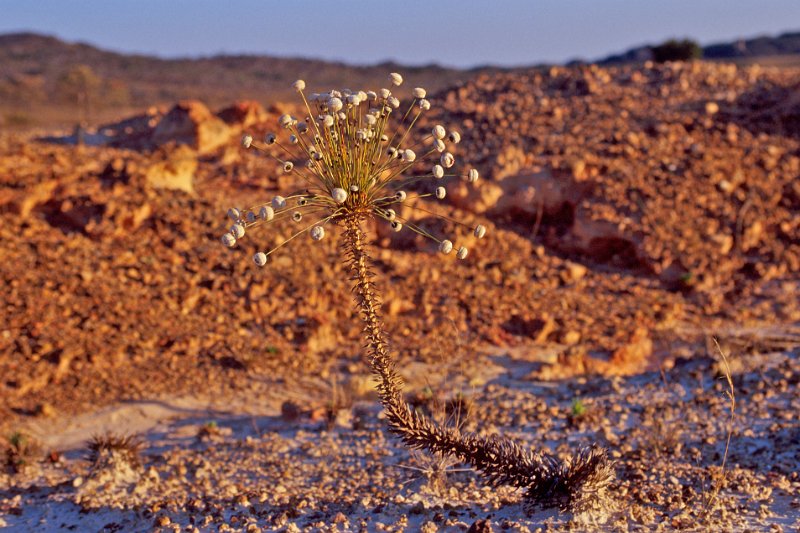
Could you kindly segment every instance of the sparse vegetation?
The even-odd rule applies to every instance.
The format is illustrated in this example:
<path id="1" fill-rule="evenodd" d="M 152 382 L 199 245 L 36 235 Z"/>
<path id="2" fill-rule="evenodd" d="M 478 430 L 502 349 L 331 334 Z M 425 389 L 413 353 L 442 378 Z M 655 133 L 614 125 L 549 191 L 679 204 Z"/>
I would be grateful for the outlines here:
<path id="1" fill-rule="evenodd" d="M 671 39 L 659 45 L 651 47 L 654 61 L 658 63 L 662 63 L 670 61 L 689 61 L 701 58 L 703 53 L 702 47 L 696 42 L 692 40 L 686 39 L 681 40 Z"/>
<path id="2" fill-rule="evenodd" d="M 13 473 L 19 473 L 27 467 L 38 458 L 41 453 L 41 449 L 38 443 L 29 435 L 20 431 L 14 431 L 7 439 L 7 444 L 5 448 L 5 464 Z"/>

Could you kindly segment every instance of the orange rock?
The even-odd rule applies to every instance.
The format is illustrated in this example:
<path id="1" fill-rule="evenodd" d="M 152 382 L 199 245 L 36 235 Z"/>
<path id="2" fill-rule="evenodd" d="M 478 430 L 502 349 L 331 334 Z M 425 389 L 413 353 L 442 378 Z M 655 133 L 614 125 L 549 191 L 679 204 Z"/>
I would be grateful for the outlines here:
<path id="1" fill-rule="evenodd" d="M 219 118 L 213 115 L 203 103 L 193 100 L 186 100 L 178 103 L 159 121 L 152 134 L 152 141 L 157 145 L 163 145 L 171 142 L 188 145 L 196 150 L 201 154 L 209 153 L 229 142 L 232 132 L 229 126 Z"/>

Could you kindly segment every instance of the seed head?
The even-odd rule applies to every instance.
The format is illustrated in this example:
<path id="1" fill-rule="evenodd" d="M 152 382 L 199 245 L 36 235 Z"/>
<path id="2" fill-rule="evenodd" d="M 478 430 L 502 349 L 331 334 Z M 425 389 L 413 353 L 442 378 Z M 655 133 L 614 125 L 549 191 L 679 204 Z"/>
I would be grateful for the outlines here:
<path id="1" fill-rule="evenodd" d="M 233 247 L 236 243 L 236 238 L 230 233 L 226 233 L 221 237 L 221 241 L 225 246 L 229 247 Z"/>
<path id="2" fill-rule="evenodd" d="M 265 253 L 261 252 L 257 252 L 253 257 L 253 261 L 257 266 L 262 267 L 267 264 L 267 256 Z"/>
<path id="3" fill-rule="evenodd" d="M 461 140 L 461 136 L 459 132 L 455 131 L 451 131 L 448 136 L 449 140 L 454 144 L 458 144 Z"/>
<path id="4" fill-rule="evenodd" d="M 343 104 L 341 99 L 336 97 L 333 97 L 329 99 L 327 103 L 329 108 L 334 112 L 338 112 L 339 111 L 343 108 Z"/>
<path id="5" fill-rule="evenodd" d="M 236 208 L 230 208 L 227 213 L 227 215 L 233 222 L 237 222 L 240 220 L 241 216 L 241 212 Z"/>
<path id="6" fill-rule="evenodd" d="M 315 226 L 311 229 L 310 234 L 311 238 L 315 241 L 319 241 L 324 238 L 325 234 L 325 232 L 324 227 L 317 225 L 319 226 Z"/>
<path id="7" fill-rule="evenodd" d="M 483 238 L 486 232 L 486 228 L 482 225 L 478 224 L 480 225 L 477 225 L 474 231 L 474 235 L 479 239 Z"/>
<path id="8" fill-rule="evenodd" d="M 473 168 L 469 170 L 468 175 L 468 181 L 472 183 L 478 182 L 477 181 L 479 177 L 479 173 L 478 170 Z"/>
<path id="9" fill-rule="evenodd" d="M 468 250 L 466 247 L 462 246 L 458 249 L 456 257 L 461 260 L 462 260 L 466 258 L 468 254 Z"/>
<path id="10" fill-rule="evenodd" d="M 455 159 L 453 155 L 449 152 L 445 152 L 440 158 L 440 164 L 445 168 L 450 168 L 455 164 Z"/>
<path id="11" fill-rule="evenodd" d="M 446 239 L 442 241 L 441 242 L 439 246 L 439 251 L 444 254 L 448 254 L 452 251 L 453 247 L 453 243 L 449 240 Z"/>
<path id="12" fill-rule="evenodd" d="M 344 189 L 340 188 L 334 188 L 331 194 L 331 196 L 337 204 L 343 204 L 346 200 L 349 194 Z"/>
<path id="13" fill-rule="evenodd" d="M 248 147 L 249 149 L 251 145 L 254 138 L 250 135 L 244 134 L 241 140 L 241 142 L 242 146 L 247 149 Z"/>
<path id="14" fill-rule="evenodd" d="M 259 215 L 260 219 L 266 221 L 271 221 L 274 217 L 274 209 L 270 206 L 263 206 L 260 210 Z"/>
<path id="15" fill-rule="evenodd" d="M 230 229 L 230 233 L 232 234 L 235 239 L 239 239 L 243 237 L 245 234 L 245 229 L 243 225 L 238 223 L 233 225 L 232 225 Z"/>
<path id="16" fill-rule="evenodd" d="M 281 127 L 288 128 L 292 125 L 293 121 L 294 120 L 292 116 L 288 114 L 284 114 L 279 117 L 279 124 Z"/>
<path id="17" fill-rule="evenodd" d="M 277 195 L 270 203 L 228 212 L 235 226 L 223 239 L 226 244 L 234 245 L 246 229 L 290 219 L 299 222 L 305 218 L 313 218 L 306 226 L 299 224 L 291 236 L 271 250 L 263 252 L 266 257 L 299 235 L 307 233 L 313 240 L 322 239 L 329 222 L 333 228 L 346 220 L 374 217 L 387 221 L 396 232 L 404 228 L 443 244 L 440 238 L 414 221 L 413 210 L 428 212 L 424 207 L 425 198 L 444 199 L 447 194 L 445 180 L 460 176 L 474 182 L 478 171 L 446 171 L 456 164 L 454 153 L 447 151 L 446 141 L 457 143 L 461 137 L 454 131 L 448 132 L 443 124 L 436 124 L 429 135 L 412 130 L 422 113 L 432 106 L 423 87 L 414 87 L 406 109 L 401 109 L 402 101 L 387 88 L 371 91 L 345 89 L 305 95 L 306 83 L 298 79 L 292 86 L 300 93 L 305 107 L 300 120 L 287 113 L 278 118 L 279 129 L 287 129 L 282 143 L 275 134 L 266 135 L 264 144 L 255 143 L 248 135 L 242 138 L 243 145 L 256 149 L 277 160 L 283 171 L 297 176 L 301 189 L 285 197 Z M 426 187 L 406 188 L 424 179 L 435 181 L 426 194 Z M 403 84 L 402 76 L 394 72 L 389 78 L 390 88 Z M 401 217 L 394 211 L 401 202 L 410 212 Z"/>

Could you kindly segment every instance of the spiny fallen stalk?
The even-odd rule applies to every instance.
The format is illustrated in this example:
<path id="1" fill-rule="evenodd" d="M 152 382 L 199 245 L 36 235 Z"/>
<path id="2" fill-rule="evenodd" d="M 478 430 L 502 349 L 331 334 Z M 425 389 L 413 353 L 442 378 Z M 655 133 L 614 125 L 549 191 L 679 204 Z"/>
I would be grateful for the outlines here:
<path id="1" fill-rule="evenodd" d="M 369 266 L 370 262 L 360 217 L 356 215 L 345 218 L 344 244 L 354 285 L 355 298 L 364 326 L 364 335 L 368 343 L 367 349 L 368 361 L 372 372 L 378 379 L 378 393 L 387 418 L 390 431 L 398 436 L 410 448 L 453 455 L 482 472 L 492 485 L 510 485 L 527 490 L 527 496 L 531 501 L 568 507 L 577 495 L 581 497 L 604 490 L 613 478 L 613 471 L 603 450 L 596 447 L 581 449 L 571 460 L 561 461 L 553 455 L 524 450 L 510 440 L 462 433 L 456 428 L 442 427 L 409 406 L 402 396 L 402 382 L 389 351 L 388 339 L 379 313 L 380 303 Z"/>

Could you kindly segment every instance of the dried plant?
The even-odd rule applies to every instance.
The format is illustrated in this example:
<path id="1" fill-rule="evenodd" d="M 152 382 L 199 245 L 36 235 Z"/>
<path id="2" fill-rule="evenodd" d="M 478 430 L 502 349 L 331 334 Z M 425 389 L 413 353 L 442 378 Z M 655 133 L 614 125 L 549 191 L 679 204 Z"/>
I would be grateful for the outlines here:
<path id="1" fill-rule="evenodd" d="M 446 195 L 445 183 L 457 177 L 475 185 L 480 175 L 476 169 L 455 173 L 455 148 L 462 136 L 437 123 L 427 135 L 414 136 L 411 132 L 420 117 L 431 105 L 423 88 L 414 88 L 412 102 L 398 121 L 393 121 L 401 101 L 386 88 L 379 91 L 334 91 L 306 96 L 304 80 L 293 84 L 302 99 L 307 114 L 302 121 L 286 113 L 279 118 L 279 125 L 287 131 L 287 141 L 280 141 L 275 134 L 268 134 L 262 143 L 245 134 L 241 142 L 245 148 L 255 148 L 278 161 L 285 172 L 295 172 L 304 183 L 304 189 L 246 209 L 232 208 L 227 213 L 234 223 L 221 241 L 232 248 L 252 227 L 287 218 L 298 224 L 309 215 L 314 220 L 268 251 L 256 253 L 252 260 L 261 267 L 267 264 L 270 256 L 289 242 L 307 233 L 314 242 L 324 238 L 327 226 L 339 226 L 343 232 L 342 251 L 347 260 L 357 307 L 362 321 L 367 361 L 378 382 L 377 389 L 390 430 L 410 448 L 451 456 L 480 470 L 493 485 L 506 484 L 525 489 L 530 502 L 565 505 L 603 491 L 614 476 L 604 451 L 595 447 L 582 449 L 566 462 L 548 453 L 527 451 L 508 439 L 467 434 L 456 428 L 444 427 L 411 408 L 402 395 L 403 384 L 390 351 L 389 340 L 380 314 L 381 302 L 374 278 L 364 224 L 367 219 L 383 220 L 395 231 L 412 231 L 436 242 L 441 253 L 447 255 L 455 250 L 458 260 L 468 257 L 467 246 L 454 247 L 453 241 L 437 236 L 403 216 L 402 206 L 432 213 L 417 202 L 424 198 L 443 199 Z M 482 224 L 470 229 L 478 239 L 487 232 Z M 402 83 L 402 76 L 393 72 L 388 79 L 397 87 Z M 390 124 L 396 124 L 396 130 L 390 135 Z M 451 223 L 465 226 L 448 218 Z"/>
<path id="2" fill-rule="evenodd" d="M 142 465 L 140 456 L 143 443 L 138 437 L 130 435 L 118 435 L 110 432 L 100 435 L 94 435 L 89 442 L 87 446 L 87 458 L 93 470 L 104 468 L 113 462 L 118 461 L 122 461 L 132 468 L 137 470 Z"/>

